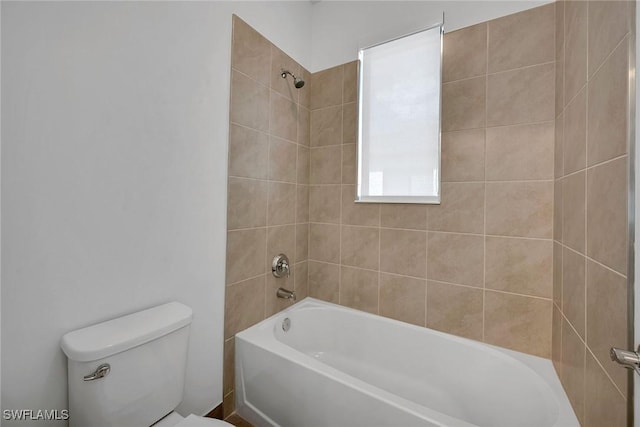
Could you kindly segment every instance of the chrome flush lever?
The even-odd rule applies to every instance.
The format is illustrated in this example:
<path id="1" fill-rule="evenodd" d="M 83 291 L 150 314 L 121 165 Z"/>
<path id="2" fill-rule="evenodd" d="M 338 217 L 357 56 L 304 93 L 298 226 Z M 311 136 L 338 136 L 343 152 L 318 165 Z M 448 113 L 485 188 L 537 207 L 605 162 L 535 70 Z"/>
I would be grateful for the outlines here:
<path id="1" fill-rule="evenodd" d="M 109 373 L 111 368 L 109 364 L 101 364 L 94 372 L 90 374 L 83 377 L 84 381 L 91 381 L 105 377 Z"/>
<path id="2" fill-rule="evenodd" d="M 610 350 L 610 354 L 611 360 L 621 365 L 626 368 L 630 369 L 634 369 L 636 373 L 640 374 L 640 355 L 638 352 L 625 350 L 613 347 Z M 640 351 L 640 346 L 638 350 Z"/>

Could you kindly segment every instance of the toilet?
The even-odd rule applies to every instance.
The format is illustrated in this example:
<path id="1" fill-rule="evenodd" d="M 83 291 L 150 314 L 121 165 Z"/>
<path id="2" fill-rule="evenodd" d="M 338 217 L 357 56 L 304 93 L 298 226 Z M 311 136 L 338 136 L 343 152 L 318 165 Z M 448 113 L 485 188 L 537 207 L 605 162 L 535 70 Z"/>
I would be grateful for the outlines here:
<path id="1" fill-rule="evenodd" d="M 67 333 L 62 337 L 61 346 L 68 359 L 69 427 L 139 427 L 143 426 L 166 427 L 211 427 L 232 426 L 224 421 L 192 415 L 185 418 L 174 411 L 183 397 L 190 324 L 192 320 L 192 309 L 178 302 L 172 302 Z"/>

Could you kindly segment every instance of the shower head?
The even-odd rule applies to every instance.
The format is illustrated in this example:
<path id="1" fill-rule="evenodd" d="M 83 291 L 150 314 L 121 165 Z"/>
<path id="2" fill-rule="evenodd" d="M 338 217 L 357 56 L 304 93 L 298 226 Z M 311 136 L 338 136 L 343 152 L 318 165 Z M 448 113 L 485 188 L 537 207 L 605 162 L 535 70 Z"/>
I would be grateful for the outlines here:
<path id="1" fill-rule="evenodd" d="M 291 76 L 293 79 L 295 88 L 299 89 L 303 87 L 305 85 L 305 81 L 302 79 L 297 77 L 287 70 L 283 70 L 281 74 L 281 78 L 286 78 L 287 74 Z"/>

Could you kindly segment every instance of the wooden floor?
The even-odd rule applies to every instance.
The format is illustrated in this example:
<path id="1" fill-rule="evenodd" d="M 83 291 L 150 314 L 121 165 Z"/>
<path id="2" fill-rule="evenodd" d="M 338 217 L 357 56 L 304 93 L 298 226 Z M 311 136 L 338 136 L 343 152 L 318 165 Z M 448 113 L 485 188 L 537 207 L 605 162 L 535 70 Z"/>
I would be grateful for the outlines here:
<path id="1" fill-rule="evenodd" d="M 237 427 L 253 427 L 253 425 L 248 422 L 235 413 L 232 413 L 230 416 L 225 419 L 225 421 Z"/>

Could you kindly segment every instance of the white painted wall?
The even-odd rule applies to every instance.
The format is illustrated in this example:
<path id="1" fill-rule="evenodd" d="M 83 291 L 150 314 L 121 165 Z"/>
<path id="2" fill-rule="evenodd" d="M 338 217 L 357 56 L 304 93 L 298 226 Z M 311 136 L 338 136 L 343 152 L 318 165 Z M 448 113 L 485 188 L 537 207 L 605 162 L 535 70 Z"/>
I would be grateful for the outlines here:
<path id="1" fill-rule="evenodd" d="M 315 72 L 357 59 L 358 49 L 425 28 L 441 21 L 443 11 L 445 15 L 445 31 L 451 31 L 548 3 L 553 0 L 499 1 L 453 1 L 323 1 L 314 3 L 312 19 L 312 52 L 311 71 Z"/>
<path id="2" fill-rule="evenodd" d="M 1 160 L 2 212 L 2 408 L 61 409 L 67 407 L 66 360 L 59 347 L 59 338 L 67 331 L 172 300 L 182 301 L 194 310 L 183 413 L 205 413 L 222 400 L 222 355 L 225 255 L 227 157 L 231 14 L 235 12 L 303 64 L 310 64 L 310 3 L 228 2 L 67 2 L 2 2 L 1 25 L 2 59 L 2 156 Z"/>

